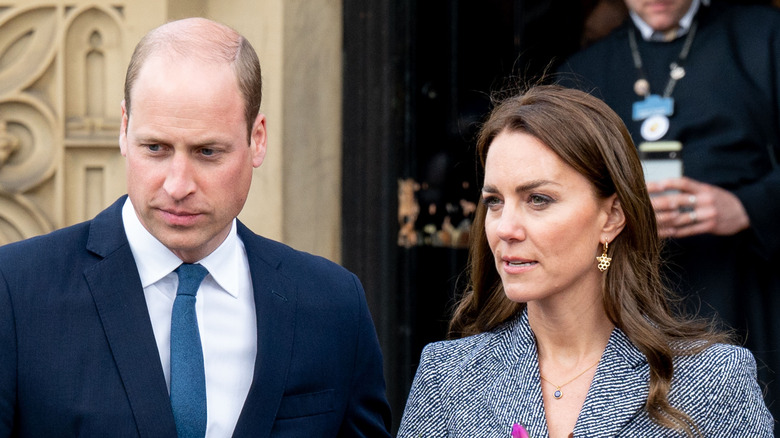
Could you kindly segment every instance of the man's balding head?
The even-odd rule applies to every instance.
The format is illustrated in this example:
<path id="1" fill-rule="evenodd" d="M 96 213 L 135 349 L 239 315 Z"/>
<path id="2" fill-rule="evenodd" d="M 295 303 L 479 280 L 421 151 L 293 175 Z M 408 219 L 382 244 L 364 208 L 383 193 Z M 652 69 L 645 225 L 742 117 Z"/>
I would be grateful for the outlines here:
<path id="1" fill-rule="evenodd" d="M 135 49 L 127 69 L 124 93 L 125 107 L 129 118 L 131 114 L 132 87 L 145 61 L 151 56 L 159 56 L 172 59 L 181 58 L 194 59 L 211 64 L 229 64 L 236 75 L 237 83 L 245 105 L 244 113 L 249 134 L 259 111 L 262 97 L 262 81 L 260 64 L 254 48 L 244 37 L 232 28 L 210 20 L 196 17 L 170 22 L 154 29 L 144 36 Z"/>

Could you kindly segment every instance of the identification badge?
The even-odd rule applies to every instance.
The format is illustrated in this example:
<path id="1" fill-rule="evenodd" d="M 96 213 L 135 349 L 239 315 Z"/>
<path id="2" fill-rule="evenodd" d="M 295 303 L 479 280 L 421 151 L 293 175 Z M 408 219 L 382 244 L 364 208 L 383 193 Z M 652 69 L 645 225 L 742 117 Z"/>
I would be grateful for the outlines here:
<path id="1" fill-rule="evenodd" d="M 660 139 L 668 132 L 669 126 L 669 119 L 664 115 L 653 115 L 644 120 L 640 128 L 640 133 L 643 139 L 652 142 Z"/>
<path id="2" fill-rule="evenodd" d="M 652 116 L 660 115 L 668 117 L 673 115 L 674 99 L 670 97 L 665 98 L 658 95 L 651 95 L 644 99 L 645 100 L 635 102 L 632 107 L 632 117 L 634 121 L 644 120 Z"/>

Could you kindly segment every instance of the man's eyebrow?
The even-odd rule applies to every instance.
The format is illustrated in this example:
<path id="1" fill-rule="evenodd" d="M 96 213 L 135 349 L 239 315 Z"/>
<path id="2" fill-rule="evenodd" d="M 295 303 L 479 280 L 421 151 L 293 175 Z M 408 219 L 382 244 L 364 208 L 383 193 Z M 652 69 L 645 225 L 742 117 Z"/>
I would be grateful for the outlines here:
<path id="1" fill-rule="evenodd" d="M 223 139 L 211 137 L 213 138 L 196 139 L 186 145 L 189 147 L 211 147 L 223 145 L 229 145 L 230 141 Z M 144 133 L 135 135 L 137 143 L 144 144 L 160 144 L 167 145 L 171 142 L 163 140 L 157 134 L 142 134 Z"/>
<path id="2" fill-rule="evenodd" d="M 151 144 L 166 143 L 163 141 L 159 140 L 159 138 L 153 135 L 135 135 L 136 139 L 138 143 L 145 144 Z"/>

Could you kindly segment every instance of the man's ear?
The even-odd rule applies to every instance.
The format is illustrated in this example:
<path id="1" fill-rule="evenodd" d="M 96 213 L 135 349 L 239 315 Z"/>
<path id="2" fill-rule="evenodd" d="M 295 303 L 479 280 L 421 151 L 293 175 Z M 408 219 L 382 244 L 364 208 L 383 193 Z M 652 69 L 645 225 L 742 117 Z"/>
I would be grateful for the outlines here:
<path id="1" fill-rule="evenodd" d="M 258 114 L 253 125 L 250 137 L 250 147 L 252 151 L 252 163 L 255 168 L 259 167 L 263 163 L 266 152 L 266 144 L 267 140 L 266 131 L 266 120 L 264 114 L 258 112 Z"/>
<path id="2" fill-rule="evenodd" d="M 621 233 L 625 225 L 625 215 L 621 203 L 616 194 L 613 194 L 604 201 L 605 203 L 604 207 L 607 215 L 607 219 L 602 230 L 604 235 L 609 236 L 610 241 L 614 240 L 616 236 Z"/>
<path id="3" fill-rule="evenodd" d="M 122 100 L 121 105 L 121 112 L 122 116 L 120 128 L 119 139 L 119 143 L 121 155 L 126 157 L 127 151 L 127 136 L 128 120 L 129 116 L 126 110 L 126 104 L 125 100 Z"/>

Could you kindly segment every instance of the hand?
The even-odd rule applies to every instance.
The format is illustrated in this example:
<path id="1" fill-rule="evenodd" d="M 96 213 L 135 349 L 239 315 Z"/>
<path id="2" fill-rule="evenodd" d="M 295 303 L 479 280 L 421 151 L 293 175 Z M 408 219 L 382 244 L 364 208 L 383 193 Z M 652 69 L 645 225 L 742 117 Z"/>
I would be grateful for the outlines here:
<path id="1" fill-rule="evenodd" d="M 686 177 L 650 182 L 647 186 L 656 215 L 660 237 L 685 237 L 701 234 L 732 235 L 750 227 L 750 220 L 740 200 L 732 193 L 719 187 L 694 180 Z M 668 191 L 678 191 L 675 193 L 664 193 Z"/>

